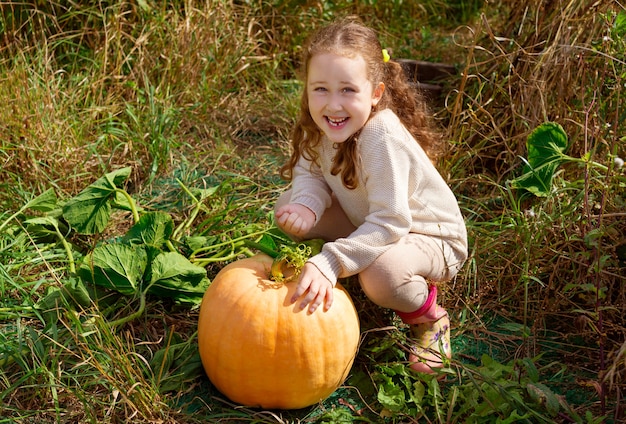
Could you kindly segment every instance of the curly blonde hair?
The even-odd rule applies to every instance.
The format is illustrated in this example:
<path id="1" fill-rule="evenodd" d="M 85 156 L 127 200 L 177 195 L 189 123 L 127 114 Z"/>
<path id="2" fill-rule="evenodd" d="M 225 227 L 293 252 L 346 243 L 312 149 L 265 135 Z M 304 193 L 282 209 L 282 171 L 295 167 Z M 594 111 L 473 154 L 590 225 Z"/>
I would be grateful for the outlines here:
<path id="1" fill-rule="evenodd" d="M 319 54 L 330 53 L 349 57 L 362 56 L 367 66 L 367 76 L 375 87 L 381 80 L 386 86 L 382 97 L 370 115 L 370 119 L 378 110 L 391 109 L 399 118 L 403 124 L 414 137 L 429 157 L 434 162 L 440 152 L 441 144 L 441 136 L 435 128 L 432 117 L 425 102 L 419 93 L 409 84 L 400 64 L 393 61 L 384 62 L 381 45 L 375 32 L 362 24 L 358 18 L 349 17 L 331 24 L 321 29 L 310 38 L 304 48 L 301 69 L 303 81 L 307 81 L 309 63 L 312 57 Z M 293 170 L 301 155 L 316 164 L 317 158 L 315 149 L 324 135 L 314 122 L 310 114 L 306 86 L 301 97 L 300 115 L 292 133 L 292 153 L 288 161 L 281 169 L 281 176 L 290 181 L 293 176 Z M 355 189 L 359 181 L 356 174 L 357 160 L 356 147 L 359 131 L 346 141 L 338 145 L 331 172 L 334 176 L 341 173 L 342 181 L 347 188 Z"/>

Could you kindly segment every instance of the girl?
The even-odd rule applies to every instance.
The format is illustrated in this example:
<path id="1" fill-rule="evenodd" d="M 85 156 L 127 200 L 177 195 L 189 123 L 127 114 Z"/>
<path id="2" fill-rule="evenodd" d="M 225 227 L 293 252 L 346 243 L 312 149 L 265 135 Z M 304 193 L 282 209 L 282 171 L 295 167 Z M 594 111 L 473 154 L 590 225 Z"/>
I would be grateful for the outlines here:
<path id="1" fill-rule="evenodd" d="M 275 215 L 278 226 L 296 239 L 322 238 L 327 241 L 321 253 L 311 258 L 303 267 L 292 303 L 312 313 L 324 302 L 324 311 L 332 307 L 334 286 L 338 279 L 357 274 L 364 293 L 376 304 L 394 310 L 404 322 L 410 325 L 414 344 L 409 360 L 416 371 L 431 372 L 433 367 L 443 367 L 442 355 L 451 356 L 448 313 L 437 304 L 437 288 L 428 281 L 442 281 L 454 277 L 467 257 L 466 227 L 455 197 L 433 165 L 440 142 L 423 103 L 407 83 L 400 65 L 390 61 L 373 31 L 354 19 L 348 18 L 323 28 L 313 36 L 305 47 L 302 62 L 305 86 L 301 101 L 301 113 L 292 135 L 293 153 L 280 173 L 293 184 L 277 201 Z"/>

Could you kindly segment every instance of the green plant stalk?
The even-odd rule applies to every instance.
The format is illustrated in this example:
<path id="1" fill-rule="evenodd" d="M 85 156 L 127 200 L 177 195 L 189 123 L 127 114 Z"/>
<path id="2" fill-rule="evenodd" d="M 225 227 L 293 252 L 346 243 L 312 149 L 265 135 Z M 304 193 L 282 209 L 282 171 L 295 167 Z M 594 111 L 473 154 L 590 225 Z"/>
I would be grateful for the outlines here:
<path id="1" fill-rule="evenodd" d="M 8 223 L 14 219 L 22 213 L 26 209 L 23 207 L 12 215 L 1 224 L 0 225 L 0 233 L 8 224 Z"/>
<path id="2" fill-rule="evenodd" d="M 577 158 L 567 155 L 563 153 L 560 153 L 560 159 L 565 162 L 569 162 L 581 164 L 586 166 L 590 166 L 607 173 L 612 169 L 607 166 L 592 160 L 583 158 Z M 623 182 L 626 181 L 625 177 L 618 175 L 614 175 L 617 179 Z"/>
<path id="3" fill-rule="evenodd" d="M 170 251 L 173 252 L 177 252 L 177 250 L 173 244 L 171 240 L 170 241 L 169 239 L 165 241 L 165 244 Z"/>
<path id="4" fill-rule="evenodd" d="M 274 259 L 279 256 L 279 252 L 269 248 L 266 246 L 256 242 L 247 239 L 243 241 L 245 245 L 254 249 L 256 249 L 269 256 Z"/>
<path id="5" fill-rule="evenodd" d="M 71 246 L 66 239 L 61 233 L 57 225 L 54 224 L 55 232 L 59 240 L 62 244 L 66 252 L 68 258 L 69 266 L 69 270 L 72 275 L 76 273 L 76 269 L 75 260 L 73 255 Z"/>
<path id="6" fill-rule="evenodd" d="M 127 316 L 114 321 L 109 323 L 109 328 L 117 328 L 142 316 L 145 310 L 146 304 L 146 291 L 143 291 L 140 296 L 140 304 L 138 309 L 133 313 Z"/>
<path id="7" fill-rule="evenodd" d="M 139 215 L 135 202 L 132 198 L 129 193 L 122 189 L 116 188 L 114 192 L 122 194 L 127 200 L 130 206 L 133 219 L 134 223 L 136 223 L 140 220 Z"/>
<path id="8" fill-rule="evenodd" d="M 46 373 L 48 377 L 48 381 L 50 388 L 54 405 L 54 409 L 56 413 L 57 420 L 60 420 L 61 415 L 60 410 L 61 412 L 57 387 L 57 383 L 55 380 L 55 376 L 49 369 Z"/>
<path id="9" fill-rule="evenodd" d="M 236 259 L 240 254 L 244 254 L 247 256 L 251 256 L 255 255 L 248 249 L 244 249 L 237 251 L 233 249 L 225 249 L 217 253 L 213 256 L 209 258 L 196 259 L 190 260 L 194 264 L 199 266 L 204 267 L 211 263 L 222 262 L 230 261 Z"/>
<path id="10" fill-rule="evenodd" d="M 12 354 L 4 355 L 0 356 L 0 371 L 9 365 L 14 364 L 18 357 L 27 355 L 29 351 L 30 350 L 26 348 L 22 348 L 19 354 Z"/>
<path id="11" fill-rule="evenodd" d="M 184 221 L 177 227 L 172 235 L 172 239 L 178 240 L 180 233 L 184 230 L 188 229 L 192 224 L 203 206 L 202 202 L 195 197 L 191 192 L 183 183 L 178 177 L 176 180 L 185 193 L 192 199 L 195 204 L 195 206 L 190 215 L 188 219 Z"/>
<path id="12" fill-rule="evenodd" d="M 598 169 L 606 172 L 609 168 L 607 166 L 597 162 L 589 160 L 585 160 L 584 158 L 576 158 L 565 154 L 561 154 L 562 156 L 562 160 L 564 161 L 578 163 L 585 165 L 590 165 Z"/>
<path id="13" fill-rule="evenodd" d="M 30 314 L 36 310 L 30 306 L 14 306 L 12 307 L 0 307 L 0 320 L 6 320 L 10 319 L 21 318 L 25 316 L 35 316 Z"/>
<path id="14" fill-rule="evenodd" d="M 198 254 L 211 251 L 220 248 L 230 246 L 236 246 L 238 247 L 242 245 L 248 240 L 256 237 L 261 236 L 267 232 L 264 230 L 248 234 L 244 236 L 238 237 L 228 241 L 220 243 L 214 244 L 210 246 L 200 248 L 195 251 L 190 255 L 189 259 L 193 262 L 193 260 Z"/>

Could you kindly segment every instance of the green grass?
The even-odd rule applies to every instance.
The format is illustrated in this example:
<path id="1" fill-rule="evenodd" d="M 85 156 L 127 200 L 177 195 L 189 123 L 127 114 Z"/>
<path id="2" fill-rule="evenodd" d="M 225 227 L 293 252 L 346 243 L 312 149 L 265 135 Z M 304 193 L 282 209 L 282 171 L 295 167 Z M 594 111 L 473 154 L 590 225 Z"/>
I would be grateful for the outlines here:
<path id="1" fill-rule="evenodd" d="M 3 2 L 0 17 L 0 265 L 0 423 L 88 422 L 188 423 L 205 422 L 389 422 L 485 423 L 506 422 L 621 422 L 626 375 L 626 325 L 623 312 L 626 267 L 625 170 L 618 163 L 625 153 L 626 11 L 617 1 L 588 1 L 563 4 L 442 1 L 297 2 L 288 0 L 231 2 L 218 0 L 207 2 L 108 1 L 85 4 Z M 128 212 L 116 210 L 102 234 L 76 234 L 59 219 L 58 226 L 28 224 L 28 219 L 57 219 L 58 213 L 41 205 L 21 209 L 50 188 L 63 204 L 107 172 L 132 167 L 124 187 L 143 211 L 170 213 L 179 230 L 173 238 L 182 253 L 191 254 L 185 237 L 200 237 L 210 248 L 193 258 L 213 277 L 225 263 L 248 251 L 231 242 L 270 228 L 273 203 L 285 186 L 277 174 L 288 153 L 289 130 L 298 112 L 300 87 L 296 73 L 298 52 L 306 34 L 328 20 L 349 13 L 359 14 L 380 33 L 383 44 L 397 57 L 452 63 L 459 72 L 445 81 L 446 96 L 432 106 L 451 144 L 439 167 L 459 198 L 470 236 L 470 258 L 458 277 L 442 288 L 442 298 L 453 318 L 454 357 L 446 379 L 419 378 L 405 371 L 406 328 L 388 312 L 369 303 L 353 279 L 346 282 L 360 313 L 364 339 L 348 382 L 324 403 L 299 411 L 266 411 L 235 406 L 214 389 L 201 370 L 195 336 L 198 309 L 150 295 L 141 314 L 141 296 L 125 296 L 81 283 L 71 276 L 69 250 L 78 264 L 95 246 L 122 238 L 133 219 Z M 560 163 L 546 197 L 523 196 L 509 184 L 523 172 L 527 135 L 545 121 L 559 122 L 569 137 L 568 155 L 581 161 Z"/>

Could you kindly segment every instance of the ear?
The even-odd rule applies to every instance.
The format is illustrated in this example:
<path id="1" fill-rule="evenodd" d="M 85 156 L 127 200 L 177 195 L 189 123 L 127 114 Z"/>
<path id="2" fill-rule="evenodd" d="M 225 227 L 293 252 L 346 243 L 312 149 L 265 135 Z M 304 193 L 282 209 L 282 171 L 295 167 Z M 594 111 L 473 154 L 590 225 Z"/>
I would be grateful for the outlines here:
<path id="1" fill-rule="evenodd" d="M 381 99 L 383 95 L 385 89 L 385 85 L 383 82 L 379 82 L 377 86 L 375 86 L 372 96 L 372 107 L 375 107 Z"/>

